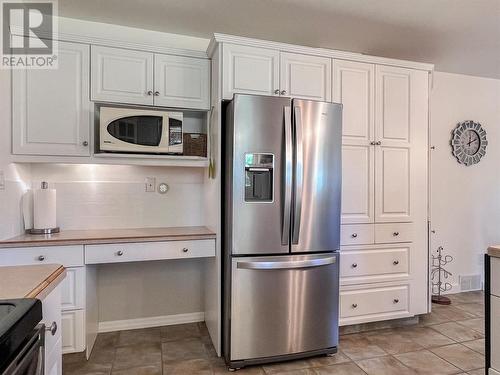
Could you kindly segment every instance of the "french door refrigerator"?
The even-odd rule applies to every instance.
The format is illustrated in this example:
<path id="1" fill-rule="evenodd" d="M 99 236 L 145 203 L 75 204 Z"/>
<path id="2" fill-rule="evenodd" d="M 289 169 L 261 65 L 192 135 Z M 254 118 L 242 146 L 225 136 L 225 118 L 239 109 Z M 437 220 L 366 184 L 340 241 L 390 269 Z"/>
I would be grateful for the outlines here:
<path id="1" fill-rule="evenodd" d="M 341 134 L 342 106 L 337 104 L 277 97 L 270 97 L 236 94 L 226 107 L 224 134 L 224 245 L 223 352 L 229 368 L 239 368 L 252 364 L 277 361 L 336 352 L 338 340 L 339 267 L 341 184 Z"/>

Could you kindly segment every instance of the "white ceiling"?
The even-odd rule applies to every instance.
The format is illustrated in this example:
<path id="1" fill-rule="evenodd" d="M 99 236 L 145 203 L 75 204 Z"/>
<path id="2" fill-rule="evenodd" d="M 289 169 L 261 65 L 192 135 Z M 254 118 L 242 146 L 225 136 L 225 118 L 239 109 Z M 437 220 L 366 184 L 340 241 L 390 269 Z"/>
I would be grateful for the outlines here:
<path id="1" fill-rule="evenodd" d="M 310 46 L 331 48 L 388 57 L 434 63 L 437 70 L 496 78 L 500 78 L 500 0 L 84 0 L 59 0 L 59 15 L 68 17 L 208 38 L 215 32 L 245 36 Z"/>

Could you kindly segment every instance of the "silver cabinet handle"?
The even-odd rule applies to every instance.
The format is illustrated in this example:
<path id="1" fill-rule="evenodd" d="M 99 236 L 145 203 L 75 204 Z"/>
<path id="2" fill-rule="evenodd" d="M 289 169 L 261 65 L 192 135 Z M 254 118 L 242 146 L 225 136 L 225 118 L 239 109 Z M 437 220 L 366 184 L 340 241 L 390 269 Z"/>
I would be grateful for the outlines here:
<path id="1" fill-rule="evenodd" d="M 316 267 L 328 265 L 336 263 L 336 256 L 330 257 L 313 259 L 294 261 L 251 261 L 247 262 L 245 261 L 237 262 L 237 268 L 240 269 L 267 270 L 284 269 L 309 268 L 312 267 Z"/>
<path id="2" fill-rule="evenodd" d="M 353 307 L 354 309 L 358 307 L 358 304 L 357 303 L 353 303 L 352 305 L 352 309 Z"/>
<path id="3" fill-rule="evenodd" d="M 374 144 L 377 145 L 381 145 L 381 141 L 378 141 Z"/>
<path id="4" fill-rule="evenodd" d="M 86 147 L 89 145 L 88 141 L 83 141 L 82 144 L 85 148 Z"/>
<path id="5" fill-rule="evenodd" d="M 149 90 L 148 92 L 147 90 L 147 95 L 149 96 L 153 95 L 153 91 Z"/>
<path id="6" fill-rule="evenodd" d="M 279 93 L 282 95 L 286 95 L 286 90 L 283 90 Z"/>
<path id="7" fill-rule="evenodd" d="M 39 257 L 38 255 L 38 260 L 40 261 L 44 261 L 45 260 L 45 256 L 44 255 L 40 255 Z"/>
<path id="8" fill-rule="evenodd" d="M 117 257 L 118 256 L 121 256 L 125 253 L 121 250 L 120 250 L 116 252 Z"/>
<path id="9" fill-rule="evenodd" d="M 353 263 L 352 266 L 352 268 L 357 268 L 358 264 L 357 266 L 357 263 Z"/>
<path id="10" fill-rule="evenodd" d="M 393 261 L 393 265 L 395 265 L 395 266 L 399 264 L 399 262 L 400 261 L 397 260 Z"/>
<path id="11" fill-rule="evenodd" d="M 400 233 L 398 232 L 393 232 L 393 236 L 397 237 L 397 235 L 398 237 Z"/>
<path id="12" fill-rule="evenodd" d="M 292 181 L 292 169 L 293 161 L 292 148 L 293 146 L 291 116 L 291 107 L 285 105 L 283 116 L 284 114 L 285 140 L 285 164 L 283 170 L 283 177 L 285 190 L 284 193 L 285 197 L 283 207 L 282 227 L 281 240 L 282 245 L 288 245 L 289 241 L 290 224 L 291 216 Z"/>
<path id="13" fill-rule="evenodd" d="M 155 91 L 154 94 L 154 96 L 158 96 L 161 94 L 157 91 Z"/>
<path id="14" fill-rule="evenodd" d="M 399 303 L 399 299 L 395 299 L 392 301 L 396 304 Z"/>
<path id="15" fill-rule="evenodd" d="M 182 252 L 186 253 L 190 250 L 188 248 L 184 248 L 183 247 Z"/>
<path id="16" fill-rule="evenodd" d="M 278 95 L 280 92 L 280 90 L 279 89 L 275 89 L 274 92 L 274 94 Z"/>
<path id="17" fill-rule="evenodd" d="M 350 236 L 353 238 L 357 238 L 358 236 L 358 234 L 356 233 L 354 233 Z"/>
<path id="18" fill-rule="evenodd" d="M 53 337 L 56 334 L 57 330 L 58 327 L 56 322 L 55 321 L 49 326 L 51 327 L 46 327 L 46 331 L 50 332 Z"/>
<path id="19" fill-rule="evenodd" d="M 371 141 L 370 144 L 371 145 L 376 145 L 376 142 L 375 141 Z"/>

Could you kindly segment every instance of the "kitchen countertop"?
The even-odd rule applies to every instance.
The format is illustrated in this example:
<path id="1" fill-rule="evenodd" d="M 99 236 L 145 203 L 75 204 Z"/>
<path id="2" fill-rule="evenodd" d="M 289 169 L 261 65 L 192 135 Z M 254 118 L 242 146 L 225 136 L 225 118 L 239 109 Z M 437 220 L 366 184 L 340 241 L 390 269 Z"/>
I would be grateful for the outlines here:
<path id="1" fill-rule="evenodd" d="M 62 265 L 56 264 L 47 264 L 44 265 L 8 266 L 0 267 L 0 300 L 6 299 L 29 298 L 35 298 L 42 299 L 50 293 L 66 276 L 66 270 Z"/>
<path id="2" fill-rule="evenodd" d="M 63 230 L 59 233 L 48 235 L 37 235 L 25 234 L 5 240 L 0 241 L 0 248 L 25 247 L 31 247 L 53 245 L 79 245 L 134 242 L 146 242 L 180 240 L 190 240 L 215 239 L 216 235 L 206 227 L 202 226 L 192 226 L 188 227 L 143 228 L 119 229 L 76 230 Z"/>
<path id="3" fill-rule="evenodd" d="M 500 258 L 500 245 L 495 245 L 497 246 L 490 246 L 488 249 L 488 255 L 495 257 L 496 257 Z"/>

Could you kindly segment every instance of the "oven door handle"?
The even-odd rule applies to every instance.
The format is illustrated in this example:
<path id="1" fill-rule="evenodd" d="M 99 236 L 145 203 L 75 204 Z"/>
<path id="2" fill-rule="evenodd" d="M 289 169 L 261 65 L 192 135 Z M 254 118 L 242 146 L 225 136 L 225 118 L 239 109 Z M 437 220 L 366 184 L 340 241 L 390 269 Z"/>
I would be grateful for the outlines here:
<path id="1" fill-rule="evenodd" d="M 43 374 L 44 364 L 44 343 L 45 327 L 43 324 L 38 326 L 36 332 L 29 340 L 11 362 L 11 364 L 2 375 L 22 375 L 26 373 L 26 369 L 29 368 L 29 364 L 36 355 L 38 357 L 36 369 L 36 375 Z"/>

